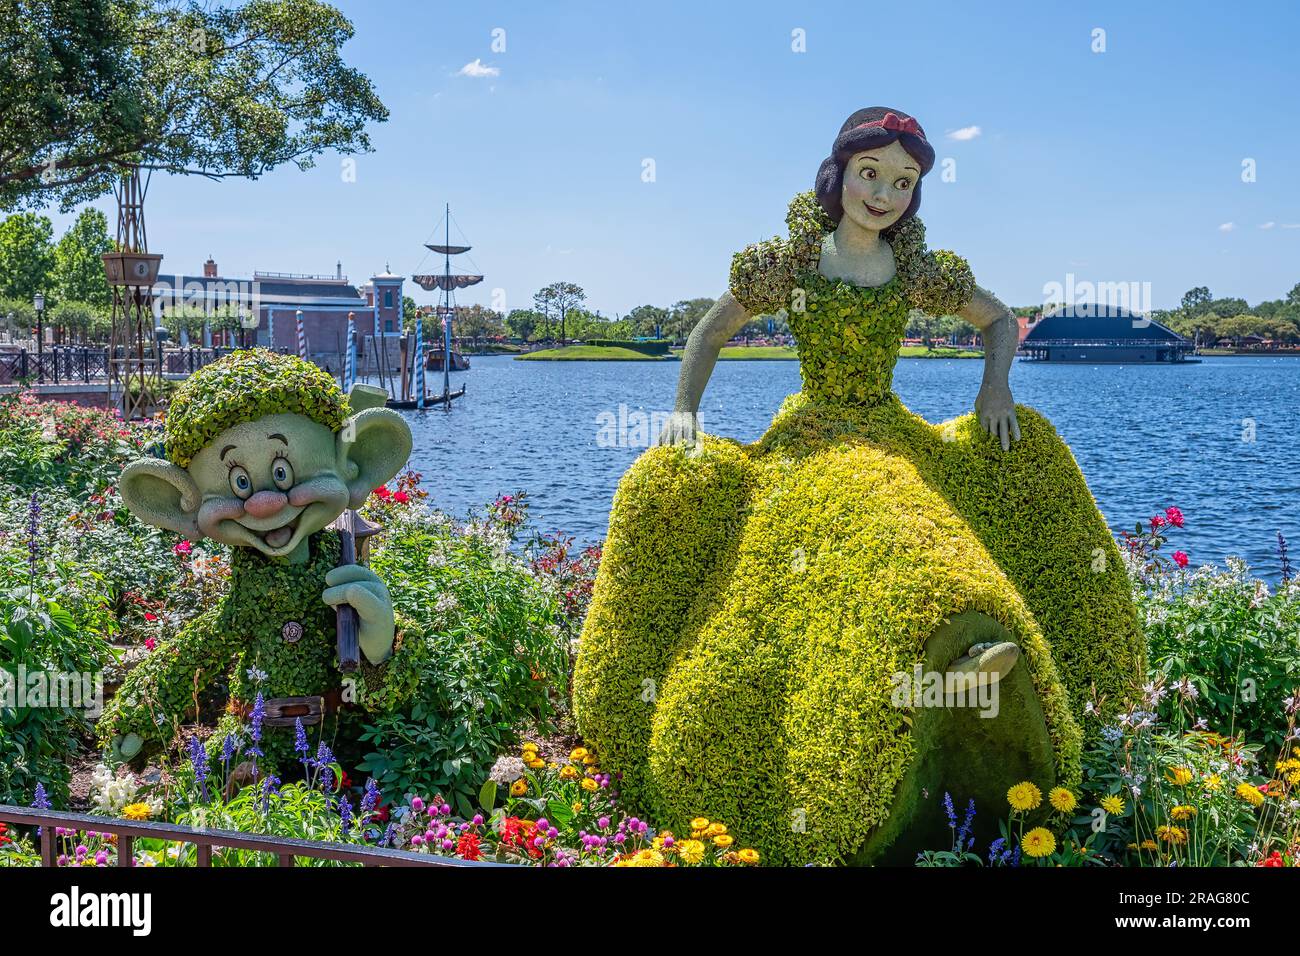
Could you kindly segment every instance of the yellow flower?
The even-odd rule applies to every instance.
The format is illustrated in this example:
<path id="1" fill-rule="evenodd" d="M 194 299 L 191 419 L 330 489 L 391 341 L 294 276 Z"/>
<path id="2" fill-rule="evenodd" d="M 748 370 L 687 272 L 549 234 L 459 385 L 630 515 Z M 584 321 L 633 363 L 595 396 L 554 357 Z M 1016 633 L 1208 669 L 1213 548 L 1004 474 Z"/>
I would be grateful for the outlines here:
<path id="1" fill-rule="evenodd" d="M 538 749 L 537 744 L 530 742 L 522 744 L 522 751 L 525 755 L 530 754 L 535 754 Z"/>
<path id="2" fill-rule="evenodd" d="M 597 758 L 592 754 L 587 754 L 582 760 L 583 764 L 592 767 L 596 766 Z"/>
<path id="3" fill-rule="evenodd" d="M 1025 812 L 1035 809 L 1040 805 L 1042 797 L 1041 790 L 1031 782 L 1026 781 L 1015 785 L 1007 791 L 1007 799 L 1012 809 L 1019 812 Z"/>
<path id="4" fill-rule="evenodd" d="M 682 842 L 678 847 L 679 853 L 683 861 L 689 864 L 698 864 L 703 858 L 705 850 L 704 844 L 700 840 L 691 839 Z"/>
<path id="5" fill-rule="evenodd" d="M 662 866 L 664 862 L 664 858 L 662 854 L 651 849 L 643 849 L 637 853 L 632 864 L 633 866 L 642 867 L 658 867 Z"/>
<path id="6" fill-rule="evenodd" d="M 1171 817 L 1175 820 L 1184 821 L 1189 819 L 1196 815 L 1197 810 L 1194 806 L 1186 805 L 1179 805 L 1173 807 L 1170 812 Z"/>
<path id="7" fill-rule="evenodd" d="M 1150 851 L 1158 849 L 1158 845 L 1154 840 L 1148 839 L 1144 839 L 1141 844 L 1141 849 Z"/>
<path id="8" fill-rule="evenodd" d="M 1118 816 L 1123 814 L 1125 809 L 1125 804 L 1123 798 L 1116 794 L 1104 796 L 1100 801 L 1100 805 L 1107 813 Z"/>
<path id="9" fill-rule="evenodd" d="M 1177 845 L 1181 845 L 1187 843 L 1188 831 L 1182 827 L 1164 825 L 1156 828 L 1156 835 L 1160 840 Z"/>
<path id="10" fill-rule="evenodd" d="M 737 855 L 741 862 L 750 865 L 754 865 L 758 864 L 760 857 L 758 851 L 748 848 L 740 850 Z"/>
<path id="11" fill-rule="evenodd" d="M 511 796 L 516 797 L 522 797 L 528 792 L 528 783 L 521 778 L 516 780 L 511 784 L 510 791 Z"/>
<path id="12" fill-rule="evenodd" d="M 545 761 L 535 756 L 531 759 L 525 758 L 525 765 L 530 769 L 543 769 L 546 765 Z"/>
<path id="13" fill-rule="evenodd" d="M 1207 776 L 1203 782 L 1203 786 L 1208 791 L 1218 791 L 1222 786 L 1222 778 L 1218 773 Z"/>
<path id="14" fill-rule="evenodd" d="M 1237 797 L 1254 807 L 1258 807 L 1265 802 L 1264 796 L 1257 788 L 1246 782 L 1243 782 L 1237 786 L 1235 793 Z"/>
<path id="15" fill-rule="evenodd" d="M 707 829 L 711 822 L 706 818 L 702 817 L 697 817 L 690 820 L 690 825 L 693 830 L 703 830 Z"/>
<path id="16" fill-rule="evenodd" d="M 1189 767 L 1175 767 L 1168 770 L 1167 775 L 1170 782 L 1177 786 L 1184 786 L 1191 782 L 1194 778 L 1194 773 Z"/>
<path id="17" fill-rule="evenodd" d="M 1035 858 L 1040 858 L 1048 856 L 1056 850 L 1056 841 L 1054 835 L 1044 827 L 1037 827 L 1026 833 L 1022 839 L 1021 846 L 1025 855 Z"/>
<path id="18" fill-rule="evenodd" d="M 724 849 L 732 845 L 734 838 L 727 834 L 720 834 L 713 837 L 712 841 L 714 845 Z"/>
<path id="19" fill-rule="evenodd" d="M 727 833 L 727 827 L 723 824 L 719 822 L 713 822 L 707 827 L 706 834 L 711 837 Z"/>
<path id="20" fill-rule="evenodd" d="M 567 765 L 561 769 L 560 776 L 562 779 L 569 780 L 577 779 L 579 775 L 578 769 L 570 765 Z"/>
<path id="21" fill-rule="evenodd" d="M 578 762 L 587 757 L 589 752 L 584 747 L 579 747 L 571 750 L 569 757 L 571 761 Z"/>
<path id="22" fill-rule="evenodd" d="M 138 802 L 124 806 L 122 810 L 123 817 L 129 820 L 142 821 L 150 819 L 152 810 L 148 803 Z"/>
<path id="23" fill-rule="evenodd" d="M 585 777 L 581 782 L 580 786 L 585 790 L 589 792 L 596 792 L 599 788 L 599 783 L 593 778 L 589 777 Z"/>
<path id="24" fill-rule="evenodd" d="M 1049 793 L 1049 801 L 1053 808 L 1058 811 L 1064 813 L 1072 812 L 1077 807 L 1077 801 L 1075 797 L 1068 789 L 1061 787 L 1055 787 Z"/>

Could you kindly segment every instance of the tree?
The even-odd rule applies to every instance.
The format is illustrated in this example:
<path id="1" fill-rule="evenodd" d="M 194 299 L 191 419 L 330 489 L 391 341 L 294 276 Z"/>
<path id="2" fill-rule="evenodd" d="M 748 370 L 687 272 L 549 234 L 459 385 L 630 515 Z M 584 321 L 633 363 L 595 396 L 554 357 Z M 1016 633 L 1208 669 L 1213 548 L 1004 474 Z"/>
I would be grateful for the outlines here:
<path id="1" fill-rule="evenodd" d="M 99 306 L 110 306 L 111 294 L 106 278 L 101 256 L 113 248 L 113 243 L 108 234 L 106 217 L 99 209 L 87 208 L 81 212 L 74 223 L 60 239 L 54 250 L 53 284 L 60 301 L 74 301 Z"/>
<path id="2" fill-rule="evenodd" d="M 1203 286 L 1194 288 L 1185 293 L 1181 301 L 1181 310 L 1189 316 L 1197 316 L 1206 309 L 1212 300 L 1212 296 L 1208 287 Z"/>
<path id="3" fill-rule="evenodd" d="M 457 307 L 455 319 L 455 331 L 459 336 L 469 338 L 476 346 L 482 339 L 499 337 L 505 333 L 505 323 L 500 313 L 477 304 L 467 306 Z"/>
<path id="4" fill-rule="evenodd" d="M 545 317 L 536 311 L 527 309 L 517 309 L 511 311 L 505 319 L 505 325 L 508 332 L 512 337 L 518 338 L 525 342 L 529 341 L 537 330 L 544 327 Z"/>
<path id="5" fill-rule="evenodd" d="M 574 283 L 561 281 L 552 283 L 537 292 L 534 297 L 534 308 L 544 316 L 549 324 L 558 322 L 560 344 L 563 345 L 566 337 L 565 321 L 568 311 L 581 304 L 587 298 L 584 290 Z"/>
<path id="6" fill-rule="evenodd" d="M 630 311 L 626 318 L 633 336 L 654 336 L 662 334 L 669 321 L 669 311 L 663 308 L 646 304 L 638 306 Z"/>
<path id="7" fill-rule="evenodd" d="M 1300 283 L 1296 283 L 1287 294 L 1286 299 L 1287 305 L 1296 308 L 1300 309 Z"/>
<path id="8" fill-rule="evenodd" d="M 682 340 L 686 339 L 695 326 L 714 304 L 715 300 L 706 297 L 678 301 L 670 308 L 670 321 L 675 333 L 675 337 Z"/>
<path id="9" fill-rule="evenodd" d="M 51 275 L 55 262 L 52 244 L 52 224 L 48 217 L 28 212 L 8 216 L 0 225 L 0 297 L 11 298 L 31 302 L 34 294 L 41 291 L 52 298 Z"/>
<path id="10" fill-rule="evenodd" d="M 256 177 L 289 161 L 305 170 L 325 149 L 347 154 L 370 151 L 366 123 L 386 121 L 388 114 L 365 76 L 345 64 L 339 52 L 354 28 L 339 11 L 318 0 L 254 0 L 232 7 L 190 0 L 19 0 L 0 26 L 0 102 L 6 104 L 0 122 L 0 209 L 60 202 L 65 209 L 105 193 L 129 167 L 211 177 Z"/>

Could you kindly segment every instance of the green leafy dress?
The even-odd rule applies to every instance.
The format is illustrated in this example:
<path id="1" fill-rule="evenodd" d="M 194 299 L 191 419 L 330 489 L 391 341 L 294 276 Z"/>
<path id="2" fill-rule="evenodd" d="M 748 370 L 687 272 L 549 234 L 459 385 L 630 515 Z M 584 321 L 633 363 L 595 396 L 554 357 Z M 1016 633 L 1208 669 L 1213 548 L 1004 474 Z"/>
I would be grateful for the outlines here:
<path id="1" fill-rule="evenodd" d="M 750 446 L 706 436 L 699 447 L 655 447 L 641 456 L 620 482 L 575 675 L 575 707 L 581 731 L 614 772 L 629 803 L 677 829 L 698 815 L 726 822 L 738 841 L 781 863 L 909 861 L 918 848 L 945 848 L 951 841 L 939 800 L 976 798 L 985 827 L 1004 815 L 1006 787 L 1027 778 L 1043 788 L 1077 783 L 1081 745 L 1102 714 L 1123 706 L 1144 671 L 1144 648 L 1119 551 L 1067 446 L 1044 417 L 1018 405 L 1022 437 L 1007 453 L 968 415 L 934 426 L 908 411 L 891 390 L 892 372 L 910 308 L 944 315 L 961 309 L 975 288 L 968 266 L 955 254 L 925 249 L 923 225 L 914 218 L 886 233 L 896 259 L 897 276 L 879 288 L 860 288 L 817 272 L 821 240 L 832 227 L 809 192 L 790 203 L 789 237 L 752 245 L 734 258 L 730 291 L 754 315 L 786 309 L 799 349 L 803 389 L 786 400 L 763 438 Z M 929 706 L 898 694 L 900 674 L 941 672 L 975 643 L 1015 641 L 1022 655 L 984 707 Z"/>

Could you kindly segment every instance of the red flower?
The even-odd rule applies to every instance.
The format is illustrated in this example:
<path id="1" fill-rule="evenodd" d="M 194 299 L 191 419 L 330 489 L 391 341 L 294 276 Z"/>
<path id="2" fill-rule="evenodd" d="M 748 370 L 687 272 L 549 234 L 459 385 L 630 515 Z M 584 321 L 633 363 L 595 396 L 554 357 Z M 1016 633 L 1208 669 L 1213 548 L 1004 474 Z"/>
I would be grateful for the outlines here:
<path id="1" fill-rule="evenodd" d="M 1286 864 L 1279 851 L 1274 850 L 1270 855 L 1259 862 L 1256 866 L 1274 868 L 1285 867 Z"/>
<path id="2" fill-rule="evenodd" d="M 7 828 L 7 824 L 0 822 L 0 847 L 12 841 L 6 836 Z"/>
<path id="3" fill-rule="evenodd" d="M 156 648 L 156 640 L 152 637 L 148 637 L 144 643 L 146 648 L 151 651 Z"/>
<path id="4" fill-rule="evenodd" d="M 1184 516 L 1180 509 L 1171 505 L 1165 510 L 1165 514 L 1167 521 L 1176 527 L 1183 527 L 1184 523 Z"/>
<path id="5" fill-rule="evenodd" d="M 480 839 L 477 834 L 466 832 L 459 837 L 456 848 L 456 853 L 464 859 L 473 861 L 482 859 L 482 853 L 480 847 Z"/>
<path id="6" fill-rule="evenodd" d="M 392 496 L 392 500 L 399 504 L 407 504 L 410 500 L 410 496 L 404 491 L 397 491 Z"/>
<path id="7" fill-rule="evenodd" d="M 173 547 L 173 552 L 178 555 L 189 555 L 192 551 L 192 545 L 190 541 L 186 540 L 183 540 Z"/>
<path id="8" fill-rule="evenodd" d="M 1151 518 L 1150 523 L 1153 530 L 1162 527 L 1166 522 L 1162 516 L 1157 515 Z"/>
<path id="9" fill-rule="evenodd" d="M 533 858 L 539 858 L 543 855 L 541 849 L 535 846 L 533 841 L 536 824 L 531 821 L 521 819 L 517 817 L 509 817 L 502 820 L 501 841 L 506 846 L 524 850 Z"/>
<path id="10" fill-rule="evenodd" d="M 144 616 L 146 621 L 151 622 L 155 622 L 158 616 L 151 612 L 145 612 Z"/>
<path id="11" fill-rule="evenodd" d="M 1172 557 L 1174 561 L 1180 568 L 1184 568 L 1188 565 L 1189 561 L 1188 555 L 1184 552 L 1180 550 L 1173 551 Z"/>
<path id="12" fill-rule="evenodd" d="M 373 489 L 373 494 L 382 500 L 386 500 L 390 498 L 392 494 L 386 486 L 381 486 Z"/>

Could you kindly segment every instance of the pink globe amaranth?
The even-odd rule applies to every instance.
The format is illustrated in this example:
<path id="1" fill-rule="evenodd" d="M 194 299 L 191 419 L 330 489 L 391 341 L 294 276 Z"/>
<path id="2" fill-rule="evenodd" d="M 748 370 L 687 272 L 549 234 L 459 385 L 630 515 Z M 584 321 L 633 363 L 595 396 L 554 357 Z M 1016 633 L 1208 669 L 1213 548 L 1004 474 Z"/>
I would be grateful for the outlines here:
<path id="1" fill-rule="evenodd" d="M 1165 516 L 1169 523 L 1177 527 L 1183 527 L 1184 523 L 1184 516 L 1180 509 L 1174 506 L 1169 506 L 1165 512 Z"/>

